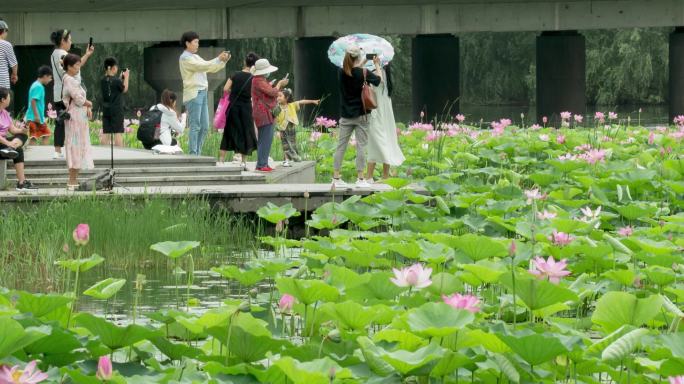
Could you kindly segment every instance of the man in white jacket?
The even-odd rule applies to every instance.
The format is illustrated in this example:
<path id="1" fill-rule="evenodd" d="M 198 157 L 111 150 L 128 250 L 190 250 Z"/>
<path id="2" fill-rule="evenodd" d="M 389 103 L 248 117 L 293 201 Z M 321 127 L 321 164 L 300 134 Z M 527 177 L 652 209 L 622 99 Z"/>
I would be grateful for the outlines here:
<path id="1" fill-rule="evenodd" d="M 217 57 L 210 61 L 203 60 L 197 53 L 199 46 L 199 35 L 195 32 L 190 31 L 183 34 L 181 38 L 181 43 L 185 49 L 178 60 L 183 84 L 183 101 L 188 113 L 189 137 L 189 154 L 194 155 L 200 155 L 203 144 L 209 129 L 208 93 L 208 86 L 207 73 L 215 73 L 223 69 L 230 58 L 229 52 L 223 52 Z"/>

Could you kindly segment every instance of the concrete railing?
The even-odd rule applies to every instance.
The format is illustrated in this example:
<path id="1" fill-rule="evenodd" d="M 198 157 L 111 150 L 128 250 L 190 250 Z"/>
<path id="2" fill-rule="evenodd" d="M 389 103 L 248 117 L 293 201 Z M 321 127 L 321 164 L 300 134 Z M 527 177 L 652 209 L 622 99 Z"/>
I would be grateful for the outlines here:
<path id="1" fill-rule="evenodd" d="M 3 159 L 0 159 L 0 190 L 4 190 L 7 180 L 7 161 Z"/>

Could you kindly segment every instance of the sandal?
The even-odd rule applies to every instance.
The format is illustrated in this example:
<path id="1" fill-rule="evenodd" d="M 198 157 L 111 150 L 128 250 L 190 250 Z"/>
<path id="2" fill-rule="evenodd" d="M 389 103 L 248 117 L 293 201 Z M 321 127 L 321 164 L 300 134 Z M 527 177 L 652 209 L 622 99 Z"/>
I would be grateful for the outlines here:
<path id="1" fill-rule="evenodd" d="M 67 191 L 77 191 L 79 187 L 79 185 L 77 184 L 71 185 L 73 184 L 67 184 Z"/>

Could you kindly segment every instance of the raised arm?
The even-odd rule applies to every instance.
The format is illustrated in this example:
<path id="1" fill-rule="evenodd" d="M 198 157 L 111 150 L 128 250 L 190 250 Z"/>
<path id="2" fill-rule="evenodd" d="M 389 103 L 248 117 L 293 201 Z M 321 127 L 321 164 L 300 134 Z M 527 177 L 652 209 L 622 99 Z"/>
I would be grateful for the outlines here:
<path id="1" fill-rule="evenodd" d="M 192 56 L 185 57 L 181 60 L 181 64 L 188 70 L 194 72 L 203 72 L 214 73 L 219 71 L 224 68 L 225 68 L 226 62 L 222 61 L 220 57 L 217 57 L 209 61 L 203 60 L 199 56 L 195 55 L 190 55 Z"/>

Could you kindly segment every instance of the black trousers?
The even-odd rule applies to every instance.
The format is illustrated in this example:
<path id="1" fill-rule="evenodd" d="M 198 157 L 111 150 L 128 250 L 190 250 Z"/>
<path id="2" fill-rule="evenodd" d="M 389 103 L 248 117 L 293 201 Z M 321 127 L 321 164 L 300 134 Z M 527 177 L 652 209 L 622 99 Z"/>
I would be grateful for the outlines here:
<path id="1" fill-rule="evenodd" d="M 6 138 L 9 142 L 17 138 L 22 142 L 21 146 L 15 149 L 18 153 L 19 155 L 15 158 L 13 159 L 13 163 L 16 164 L 23 163 L 24 161 L 24 155 L 23 146 L 27 143 L 28 139 L 28 136 L 24 134 L 21 134 L 13 136 L 9 136 Z M 0 149 L 10 148 L 8 146 L 1 144 L 0 145 Z"/>
<path id="2" fill-rule="evenodd" d="M 65 137 L 65 127 L 64 122 L 57 119 L 55 122 L 55 127 L 53 135 L 54 135 L 54 147 L 64 147 Z M 65 106 L 62 101 L 54 103 L 56 114 L 59 115 L 60 111 L 65 110 Z"/>

